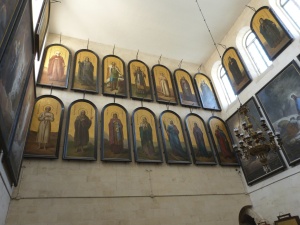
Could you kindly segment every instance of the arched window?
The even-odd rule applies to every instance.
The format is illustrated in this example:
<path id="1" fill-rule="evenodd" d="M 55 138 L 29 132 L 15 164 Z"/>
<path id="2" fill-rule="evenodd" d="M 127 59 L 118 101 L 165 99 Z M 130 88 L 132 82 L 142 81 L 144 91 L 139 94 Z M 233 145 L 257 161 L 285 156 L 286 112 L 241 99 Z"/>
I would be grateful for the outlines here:
<path id="1" fill-rule="evenodd" d="M 268 58 L 261 45 L 253 32 L 249 32 L 245 39 L 245 46 L 257 70 L 260 74 L 264 72 L 272 63 Z"/>
<path id="2" fill-rule="evenodd" d="M 227 74 L 223 66 L 220 66 L 218 72 L 220 81 L 224 95 L 228 103 L 229 104 L 233 102 L 236 98 L 237 97 L 234 92 L 231 85 Z"/>
<path id="3" fill-rule="evenodd" d="M 280 5 L 283 9 L 285 12 L 290 18 L 298 28 L 299 30 L 300 28 L 300 0 L 280 0 Z"/>

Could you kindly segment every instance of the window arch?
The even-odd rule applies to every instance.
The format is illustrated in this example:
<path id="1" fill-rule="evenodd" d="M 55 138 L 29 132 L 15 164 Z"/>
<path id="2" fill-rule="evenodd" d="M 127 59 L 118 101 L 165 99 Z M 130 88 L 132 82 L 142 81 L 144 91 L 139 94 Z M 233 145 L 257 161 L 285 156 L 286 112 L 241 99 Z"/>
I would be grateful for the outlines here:
<path id="1" fill-rule="evenodd" d="M 299 30 L 300 28 L 300 0 L 280 0 L 280 5 L 286 14 L 297 27 Z"/>
<path id="2" fill-rule="evenodd" d="M 251 30 L 250 32 L 246 34 L 245 39 L 245 45 L 247 52 L 249 55 L 255 66 L 255 67 L 259 74 L 262 74 L 272 63 L 269 59 L 255 35 Z"/>
<path id="3" fill-rule="evenodd" d="M 225 97 L 228 104 L 232 103 L 237 97 L 234 92 L 231 85 L 227 74 L 223 66 L 221 65 L 220 64 L 218 71 L 218 78 L 219 78 L 222 89 L 223 92 Z"/>

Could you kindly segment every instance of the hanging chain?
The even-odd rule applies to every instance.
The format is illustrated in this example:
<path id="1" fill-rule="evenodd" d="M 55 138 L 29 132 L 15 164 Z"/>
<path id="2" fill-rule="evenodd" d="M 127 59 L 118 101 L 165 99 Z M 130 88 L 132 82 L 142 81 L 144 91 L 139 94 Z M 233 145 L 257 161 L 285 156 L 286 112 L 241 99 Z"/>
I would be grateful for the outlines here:
<path id="1" fill-rule="evenodd" d="M 199 5 L 198 0 L 196 0 L 196 2 L 198 6 L 200 12 L 205 23 L 207 28 L 212 40 L 216 50 L 217 50 L 218 56 L 219 54 L 220 59 L 222 58 L 220 53 L 217 47 L 217 45 L 209 28 L 203 13 Z"/>

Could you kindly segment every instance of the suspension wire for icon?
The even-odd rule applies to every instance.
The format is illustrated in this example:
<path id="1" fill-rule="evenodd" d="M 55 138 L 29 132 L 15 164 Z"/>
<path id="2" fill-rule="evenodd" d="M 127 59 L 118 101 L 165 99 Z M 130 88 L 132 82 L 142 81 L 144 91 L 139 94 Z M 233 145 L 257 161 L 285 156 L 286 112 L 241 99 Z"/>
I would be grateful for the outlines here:
<path id="1" fill-rule="evenodd" d="M 202 72 L 201 71 L 202 65 L 201 63 L 200 65 L 197 70 L 198 70 L 198 73 Z"/>
<path id="2" fill-rule="evenodd" d="M 83 95 L 83 100 L 84 98 L 85 100 L 86 90 L 85 88 Z"/>
<path id="3" fill-rule="evenodd" d="M 247 7 L 255 12 L 256 12 L 256 9 L 255 8 L 248 5 L 244 5 Z"/>
<path id="4" fill-rule="evenodd" d="M 183 59 L 182 59 L 179 64 L 178 67 L 181 68 L 181 66 Z"/>
<path id="5" fill-rule="evenodd" d="M 144 96 L 141 101 L 141 107 L 143 107 Z"/>
<path id="6" fill-rule="evenodd" d="M 193 110 L 190 106 L 190 113 L 194 112 L 193 111 Z"/>
<path id="7" fill-rule="evenodd" d="M 61 1 L 55 0 L 51 0 L 50 3 L 61 3 Z"/>
<path id="8" fill-rule="evenodd" d="M 167 110 L 169 110 L 170 102 L 170 101 L 169 99 L 167 106 L 166 104 Z"/>
<path id="9" fill-rule="evenodd" d="M 60 45 L 61 43 L 61 36 L 62 36 L 60 32 Z"/>
<path id="10" fill-rule="evenodd" d="M 223 44 L 219 43 L 217 44 L 222 47 L 226 50 L 227 48 L 227 46 Z"/>
<path id="11" fill-rule="evenodd" d="M 115 91 L 114 100 L 114 104 L 115 102 L 116 97 L 116 93 Z"/>
<path id="12" fill-rule="evenodd" d="M 136 56 L 137 61 L 138 59 L 138 57 L 139 51 L 138 49 Z"/>
<path id="13" fill-rule="evenodd" d="M 52 95 L 53 85 L 53 83 L 51 83 L 50 95 Z"/>
<path id="14" fill-rule="evenodd" d="M 158 64 L 160 64 L 162 56 L 162 54 L 161 54 L 158 60 Z"/>
<path id="15" fill-rule="evenodd" d="M 211 112 L 212 116 L 214 116 L 214 111 L 212 109 Z"/>
<path id="16" fill-rule="evenodd" d="M 242 104 L 240 100 L 239 96 L 237 96 L 238 101 L 239 101 L 241 107 Z"/>
<path id="17" fill-rule="evenodd" d="M 115 44 L 114 43 L 113 52 L 112 54 L 114 55 L 115 48 Z"/>
<path id="18" fill-rule="evenodd" d="M 89 38 L 87 44 L 87 49 L 89 49 Z"/>
<path id="19" fill-rule="evenodd" d="M 218 54 L 221 60 L 221 58 L 222 58 L 220 53 L 218 49 L 215 41 L 209 28 L 203 13 L 199 5 L 198 0 L 196 0 L 196 2 L 198 6 L 200 12 L 205 23 L 209 33 L 216 49 Z"/>

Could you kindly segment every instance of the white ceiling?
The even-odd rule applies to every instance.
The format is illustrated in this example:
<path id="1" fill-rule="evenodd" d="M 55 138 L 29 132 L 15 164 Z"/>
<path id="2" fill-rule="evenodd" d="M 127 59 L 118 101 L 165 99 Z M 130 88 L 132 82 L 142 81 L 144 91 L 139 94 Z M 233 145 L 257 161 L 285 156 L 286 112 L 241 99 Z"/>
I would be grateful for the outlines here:
<path id="1" fill-rule="evenodd" d="M 60 0 L 62 3 L 56 3 L 51 5 L 50 32 L 81 39 L 114 46 L 121 48 L 129 49 L 178 60 L 200 64 L 205 62 L 215 49 L 213 42 L 202 17 L 197 4 L 196 0 Z M 251 0 L 197 0 L 200 6 L 216 43 L 219 43 L 249 2 Z"/>

